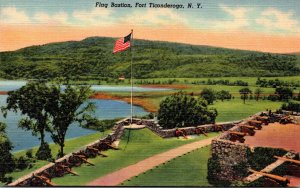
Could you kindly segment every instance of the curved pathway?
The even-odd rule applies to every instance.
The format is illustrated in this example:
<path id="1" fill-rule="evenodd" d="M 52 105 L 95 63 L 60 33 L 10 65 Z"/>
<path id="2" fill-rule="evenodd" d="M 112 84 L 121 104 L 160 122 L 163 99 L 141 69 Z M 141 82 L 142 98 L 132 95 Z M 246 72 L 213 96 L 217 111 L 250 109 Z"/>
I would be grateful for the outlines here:
<path id="1" fill-rule="evenodd" d="M 93 186 L 116 186 L 125 181 L 144 172 L 154 168 L 154 167 L 159 165 L 165 162 L 182 155 L 191 151 L 211 144 L 212 139 L 216 138 L 214 137 L 203 140 L 198 141 L 181 146 L 162 153 L 158 154 L 155 155 L 145 159 L 137 163 L 126 167 L 112 173 L 106 175 L 97 179 L 96 179 L 86 185 Z"/>

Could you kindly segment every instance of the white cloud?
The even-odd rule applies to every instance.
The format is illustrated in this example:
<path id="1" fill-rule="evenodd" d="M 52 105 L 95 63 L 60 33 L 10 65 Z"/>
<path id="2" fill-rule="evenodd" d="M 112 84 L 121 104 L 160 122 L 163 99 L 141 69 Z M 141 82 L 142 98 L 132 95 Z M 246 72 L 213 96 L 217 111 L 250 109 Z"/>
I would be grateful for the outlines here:
<path id="1" fill-rule="evenodd" d="M 228 20 L 221 21 L 217 21 L 214 23 L 216 28 L 219 28 L 233 30 L 242 29 L 247 27 L 250 25 L 249 20 L 247 17 L 247 13 L 252 10 L 251 9 L 242 7 L 235 7 L 231 8 L 227 6 L 223 5 L 221 5 L 220 8 L 225 12 L 229 14 L 232 18 Z"/>
<path id="2" fill-rule="evenodd" d="M 187 23 L 187 21 L 184 16 L 180 15 L 179 12 L 174 12 L 173 10 L 167 9 L 163 9 L 159 10 L 155 9 L 149 9 L 146 11 L 136 11 L 121 20 L 129 24 L 139 25 L 146 26 L 163 26 L 175 24 L 183 24 Z"/>
<path id="3" fill-rule="evenodd" d="M 34 19 L 38 22 L 48 22 L 50 20 L 50 16 L 47 14 L 42 12 L 38 12 L 34 15 Z"/>
<path id="4" fill-rule="evenodd" d="M 207 29 L 219 31 L 227 31 L 225 32 L 240 30 L 248 30 L 251 24 L 249 17 L 249 12 L 253 11 L 253 8 L 235 7 L 230 7 L 226 5 L 219 5 L 220 10 L 223 16 L 223 18 L 213 19 L 206 19 L 198 18 L 193 26 L 194 27 L 202 29 Z"/>
<path id="5" fill-rule="evenodd" d="M 77 24 L 84 25 L 107 25 L 112 23 L 113 21 L 110 15 L 112 14 L 112 11 L 108 9 L 100 9 L 102 10 L 96 9 L 91 10 L 93 11 L 87 10 L 89 11 L 75 11 L 72 13 L 73 19 L 74 17 L 75 22 L 80 22 Z"/>
<path id="6" fill-rule="evenodd" d="M 280 29 L 278 30 L 291 31 L 295 31 L 295 30 L 299 32 L 299 24 L 297 20 L 293 18 L 294 13 L 290 11 L 288 12 L 282 12 L 274 8 L 268 8 L 261 13 L 261 17 L 256 19 L 256 23 L 263 26 L 264 27 L 269 30 Z"/>
<path id="7" fill-rule="evenodd" d="M 4 7 L 0 9 L 0 23 L 3 24 L 23 24 L 30 23 L 30 20 L 28 16 L 25 12 L 25 11 L 18 10 L 16 7 Z"/>
<path id="8" fill-rule="evenodd" d="M 53 14 L 55 15 L 50 15 L 43 12 L 36 12 L 33 17 L 35 22 L 43 24 L 66 24 L 68 20 L 68 15 L 64 12 L 60 12 Z"/>

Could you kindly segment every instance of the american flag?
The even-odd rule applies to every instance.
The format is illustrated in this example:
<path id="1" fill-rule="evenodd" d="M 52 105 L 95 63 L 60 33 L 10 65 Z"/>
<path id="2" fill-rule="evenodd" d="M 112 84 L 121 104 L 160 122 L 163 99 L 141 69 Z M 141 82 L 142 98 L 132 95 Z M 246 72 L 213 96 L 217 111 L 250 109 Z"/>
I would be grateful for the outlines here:
<path id="1" fill-rule="evenodd" d="M 130 47 L 131 45 L 131 43 L 130 42 L 132 33 L 130 33 L 130 34 L 124 37 L 117 40 L 116 41 L 113 51 L 113 53 L 117 53 L 123 51 L 124 51 Z"/>

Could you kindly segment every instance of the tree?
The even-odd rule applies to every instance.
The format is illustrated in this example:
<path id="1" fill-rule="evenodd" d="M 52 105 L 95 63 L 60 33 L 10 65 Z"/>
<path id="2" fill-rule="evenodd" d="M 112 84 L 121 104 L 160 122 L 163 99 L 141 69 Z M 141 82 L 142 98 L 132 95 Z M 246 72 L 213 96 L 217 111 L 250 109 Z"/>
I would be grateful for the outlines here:
<path id="1" fill-rule="evenodd" d="M 49 113 L 43 109 L 45 109 L 45 105 L 48 101 L 49 87 L 43 82 L 29 82 L 24 86 L 17 90 L 8 92 L 7 105 L 6 107 L 2 107 L 2 110 L 4 113 L 5 118 L 8 110 L 12 110 L 15 112 L 20 111 L 22 115 L 26 116 L 19 121 L 19 127 L 26 130 L 31 130 L 33 135 L 35 136 L 39 135 L 40 143 L 40 147 L 39 151 L 43 151 L 42 149 L 45 144 L 44 138 L 45 136 L 45 131 L 49 131 Z M 48 159 L 41 157 L 43 158 L 38 157 L 38 159 Z"/>
<path id="2" fill-rule="evenodd" d="M 207 101 L 201 98 L 196 98 L 181 92 L 172 95 L 163 100 L 160 104 L 160 107 L 158 113 L 158 119 L 159 123 L 162 127 L 166 129 L 178 127 L 196 126 L 202 124 L 210 123 L 214 123 L 217 115 L 216 109 L 208 109 L 207 105 Z"/>
<path id="3" fill-rule="evenodd" d="M 14 170 L 15 166 L 14 159 L 13 161 L 13 156 L 11 153 L 11 151 L 13 147 L 6 134 L 5 130 L 6 126 L 4 123 L 0 122 L 0 162 L 1 166 L 0 171 L 0 181 L 5 182 L 7 181 L 7 178 L 5 177 L 6 173 L 12 172 Z"/>
<path id="4" fill-rule="evenodd" d="M 208 88 L 205 88 L 201 91 L 200 96 L 205 99 L 208 103 L 208 104 L 212 104 L 216 98 L 215 93 L 212 89 Z"/>
<path id="5" fill-rule="evenodd" d="M 243 101 L 245 105 L 245 100 L 249 97 L 247 96 L 253 92 L 248 88 L 243 88 L 239 90 L 239 92 L 241 96 L 241 97 L 243 100 Z"/>
<path id="6" fill-rule="evenodd" d="M 291 88 L 285 87 L 278 87 L 280 88 L 276 88 L 275 93 L 276 94 L 279 96 L 279 100 L 282 100 L 287 101 L 291 98 L 293 97 L 293 90 Z"/>
<path id="7" fill-rule="evenodd" d="M 260 88 L 257 88 L 254 93 L 255 93 L 255 97 L 256 101 L 258 101 L 260 97 L 260 96 L 263 92 L 264 91 Z"/>
<path id="8" fill-rule="evenodd" d="M 218 91 L 216 94 L 216 98 L 221 100 L 223 103 L 223 100 L 227 99 L 231 99 L 231 93 L 230 95 L 229 91 L 221 90 L 222 91 Z"/>
<path id="9" fill-rule="evenodd" d="M 87 100 L 92 93 L 90 87 L 82 86 L 72 86 L 68 85 L 63 91 L 60 87 L 56 87 L 56 89 L 50 90 L 53 92 L 49 94 L 49 100 L 45 107 L 45 111 L 49 112 L 51 116 L 52 120 L 52 125 L 51 136 L 54 142 L 60 146 L 59 155 L 60 157 L 64 155 L 64 147 L 65 137 L 68 129 L 71 124 L 77 122 L 81 124 L 88 124 L 93 119 L 89 113 L 93 111 L 95 107 L 93 103 L 87 103 L 86 105 L 82 106 Z"/>

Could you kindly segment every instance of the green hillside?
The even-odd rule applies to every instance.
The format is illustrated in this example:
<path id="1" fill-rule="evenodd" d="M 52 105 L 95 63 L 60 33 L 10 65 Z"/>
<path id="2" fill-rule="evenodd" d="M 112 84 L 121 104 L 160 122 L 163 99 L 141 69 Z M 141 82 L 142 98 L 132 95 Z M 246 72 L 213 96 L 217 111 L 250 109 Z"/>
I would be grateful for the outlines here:
<path id="1" fill-rule="evenodd" d="M 134 74 L 135 78 L 171 78 L 182 77 L 189 78 L 206 77 L 249 76 L 287 76 L 300 75 L 300 59 L 295 55 L 289 55 L 269 54 L 257 52 L 246 51 L 185 44 L 140 40 L 135 40 L 133 53 L 134 55 Z M 78 41 L 74 41 L 55 43 L 37 46 L 33 46 L 10 52 L 0 52 L 0 77 L 8 79 L 29 78 L 52 78 L 64 76 L 70 76 L 74 79 L 85 79 L 116 78 L 122 75 L 129 76 L 131 55 L 129 51 L 116 54 L 111 54 L 115 40 L 114 38 L 93 37 Z"/>

